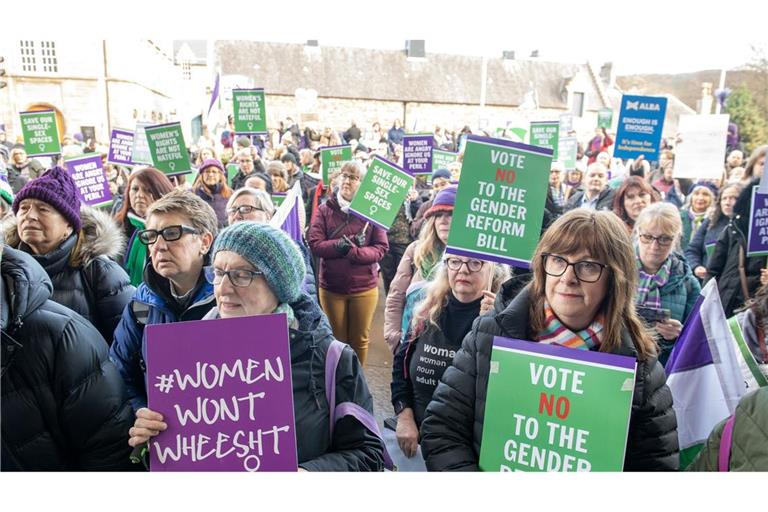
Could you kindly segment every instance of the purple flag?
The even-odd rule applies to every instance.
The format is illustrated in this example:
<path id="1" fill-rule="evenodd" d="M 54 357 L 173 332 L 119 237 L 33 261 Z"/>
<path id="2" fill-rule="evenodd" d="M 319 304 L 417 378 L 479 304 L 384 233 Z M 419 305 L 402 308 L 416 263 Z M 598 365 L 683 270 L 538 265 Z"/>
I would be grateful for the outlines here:
<path id="1" fill-rule="evenodd" d="M 294 471 L 298 469 L 287 317 L 285 313 L 147 326 L 147 384 L 149 408 L 162 414 L 169 428 L 150 441 L 151 471 Z"/>
<path id="2" fill-rule="evenodd" d="M 290 235 L 293 240 L 300 246 L 304 245 L 301 228 L 301 217 L 305 215 L 301 192 L 300 183 L 296 182 L 291 190 L 287 193 L 287 197 L 277 209 L 270 222 L 273 227 L 280 228 Z"/>
<path id="3" fill-rule="evenodd" d="M 207 116 L 210 116 L 211 110 L 214 104 L 219 97 L 220 77 L 219 73 L 217 73 L 216 76 L 211 100 L 208 111 Z"/>

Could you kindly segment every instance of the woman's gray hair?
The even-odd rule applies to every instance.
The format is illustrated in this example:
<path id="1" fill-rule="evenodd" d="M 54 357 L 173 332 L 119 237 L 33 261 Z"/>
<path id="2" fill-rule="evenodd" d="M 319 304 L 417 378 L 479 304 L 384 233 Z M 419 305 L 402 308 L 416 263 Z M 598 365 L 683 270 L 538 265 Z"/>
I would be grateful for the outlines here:
<path id="1" fill-rule="evenodd" d="M 229 199 L 226 207 L 228 211 L 233 205 L 237 198 L 244 195 L 248 195 L 254 198 L 255 207 L 263 210 L 271 216 L 274 215 L 275 209 L 274 203 L 272 201 L 270 196 L 263 190 L 250 187 L 244 187 L 235 191 Z"/>
<path id="2" fill-rule="evenodd" d="M 341 168 L 342 174 L 346 170 L 354 169 L 359 175 L 361 179 L 366 175 L 367 171 L 367 167 L 363 165 L 357 160 L 353 160 L 344 162 Z"/>
<path id="3" fill-rule="evenodd" d="M 218 222 L 216 214 L 212 207 L 197 195 L 191 192 L 182 190 L 175 189 L 153 203 L 148 209 L 146 215 L 147 222 L 153 214 L 177 214 L 185 216 L 189 219 L 191 226 L 203 233 L 210 233 L 215 237 L 218 232 Z"/>

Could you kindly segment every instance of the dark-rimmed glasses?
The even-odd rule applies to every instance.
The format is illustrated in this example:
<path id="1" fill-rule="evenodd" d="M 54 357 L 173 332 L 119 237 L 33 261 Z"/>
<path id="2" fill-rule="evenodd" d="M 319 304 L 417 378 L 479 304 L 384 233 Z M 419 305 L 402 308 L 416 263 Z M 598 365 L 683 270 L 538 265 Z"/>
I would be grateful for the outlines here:
<path id="1" fill-rule="evenodd" d="M 542 255 L 544 266 L 544 270 L 546 274 L 554 277 L 559 277 L 563 275 L 569 266 L 573 266 L 576 278 L 580 281 L 588 283 L 593 283 L 598 281 L 607 265 L 592 261 L 588 261 L 584 260 L 575 262 L 571 262 L 562 257 L 547 253 Z"/>
<path id="2" fill-rule="evenodd" d="M 266 211 L 261 208 L 255 206 L 247 205 L 242 205 L 240 206 L 234 207 L 227 209 L 228 215 L 235 215 L 238 213 L 243 216 L 247 215 L 255 211 Z"/>
<path id="3" fill-rule="evenodd" d="M 454 271 L 458 271 L 461 269 L 462 265 L 466 265 L 469 272 L 471 273 L 480 271 L 484 265 L 484 261 L 476 259 L 470 259 L 467 261 L 462 261 L 461 259 L 453 257 L 444 259 L 444 262 L 448 269 Z"/>
<path id="4" fill-rule="evenodd" d="M 250 285 L 255 277 L 263 275 L 265 274 L 261 271 L 253 271 L 245 269 L 232 269 L 227 271 L 212 266 L 204 267 L 204 274 L 209 283 L 216 285 L 221 284 L 225 276 L 229 277 L 229 279 L 233 286 L 238 287 L 246 287 Z"/>
<path id="5" fill-rule="evenodd" d="M 675 238 L 665 235 L 655 236 L 648 234 L 639 234 L 638 237 L 641 242 L 645 244 L 652 244 L 655 240 L 659 246 L 664 247 L 671 245 Z"/>
<path id="6" fill-rule="evenodd" d="M 137 234 L 139 241 L 145 245 L 150 245 L 155 243 L 160 235 L 166 242 L 170 242 L 178 240 L 182 237 L 184 233 L 199 234 L 198 230 L 192 227 L 184 225 L 171 225 L 160 230 L 148 229 L 142 230 Z"/>

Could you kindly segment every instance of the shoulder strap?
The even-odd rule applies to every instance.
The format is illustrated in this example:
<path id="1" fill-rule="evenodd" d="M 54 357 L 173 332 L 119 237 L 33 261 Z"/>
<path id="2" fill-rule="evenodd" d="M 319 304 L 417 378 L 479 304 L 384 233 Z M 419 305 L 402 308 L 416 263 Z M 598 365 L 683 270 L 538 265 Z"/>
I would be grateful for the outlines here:
<path id="1" fill-rule="evenodd" d="M 742 291 L 743 297 L 743 301 L 746 302 L 748 301 L 750 297 L 746 273 L 746 260 L 744 248 L 740 243 L 739 245 L 739 255 L 738 268 L 740 283 Z"/>
<path id="2" fill-rule="evenodd" d="M 732 443 L 732 437 L 735 420 L 735 414 L 730 416 L 725 425 L 722 435 L 719 449 L 718 464 L 718 471 L 723 472 L 728 472 L 730 463 L 730 455 Z"/>
<path id="3" fill-rule="evenodd" d="M 328 240 L 331 240 L 335 238 L 349 223 L 349 218 L 348 216 L 344 223 L 339 226 L 328 236 Z"/>
<path id="4" fill-rule="evenodd" d="M 364 408 L 353 402 L 346 402 L 336 405 L 335 389 L 336 385 L 336 371 L 342 353 L 346 344 L 334 338 L 330 345 L 326 356 L 325 379 L 326 398 L 329 405 L 329 430 L 330 440 L 332 444 L 335 423 L 343 417 L 352 416 L 377 437 L 381 443 L 383 449 L 385 468 L 393 470 L 394 465 L 388 453 L 384 439 L 373 415 Z"/>

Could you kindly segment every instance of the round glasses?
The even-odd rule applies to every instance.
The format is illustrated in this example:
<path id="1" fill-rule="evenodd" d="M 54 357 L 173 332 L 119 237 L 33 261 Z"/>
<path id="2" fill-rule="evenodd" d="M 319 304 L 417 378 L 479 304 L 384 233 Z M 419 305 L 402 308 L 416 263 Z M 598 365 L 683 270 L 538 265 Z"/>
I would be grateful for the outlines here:
<path id="1" fill-rule="evenodd" d="M 232 269 L 227 271 L 211 266 L 204 267 L 204 273 L 208 282 L 214 285 L 220 285 L 226 275 L 234 287 L 246 287 L 250 285 L 255 277 L 263 275 L 265 274 L 261 271 L 253 271 L 245 269 Z"/>
<path id="2" fill-rule="evenodd" d="M 148 229 L 140 231 L 137 236 L 140 242 L 146 245 L 154 244 L 160 235 L 166 242 L 170 242 L 178 240 L 182 237 L 184 233 L 199 234 L 198 230 L 192 227 L 184 225 L 171 225 L 160 230 Z"/>
<path id="3" fill-rule="evenodd" d="M 466 265 L 469 272 L 477 272 L 481 270 L 485 263 L 484 261 L 475 259 L 469 259 L 468 261 L 464 261 L 458 258 L 446 258 L 444 262 L 448 269 L 454 271 L 458 271 L 461 269 L 462 265 Z"/>
<path id="4" fill-rule="evenodd" d="M 593 283 L 598 281 L 607 265 L 591 261 L 583 261 L 571 262 L 561 257 L 547 253 L 542 255 L 544 263 L 544 270 L 546 274 L 555 277 L 559 277 L 563 275 L 569 266 L 573 266 L 576 278 L 580 281 L 589 283 Z"/>

